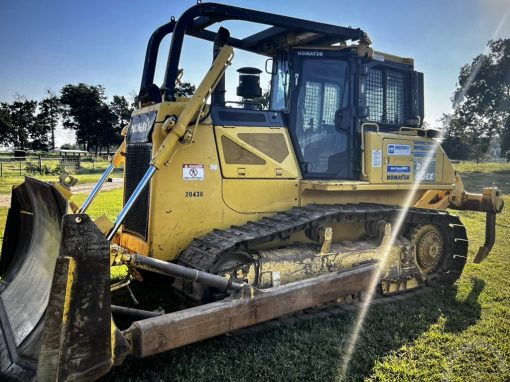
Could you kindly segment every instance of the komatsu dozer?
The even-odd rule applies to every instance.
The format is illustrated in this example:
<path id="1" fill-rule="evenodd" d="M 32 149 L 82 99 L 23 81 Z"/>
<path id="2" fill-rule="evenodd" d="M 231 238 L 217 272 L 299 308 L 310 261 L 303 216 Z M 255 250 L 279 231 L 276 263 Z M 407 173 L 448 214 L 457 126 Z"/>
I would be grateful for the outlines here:
<path id="1" fill-rule="evenodd" d="M 427 287 L 447 286 L 457 281 L 467 260 L 468 241 L 464 225 L 448 209 L 485 212 L 486 223 L 485 242 L 473 260 L 477 264 L 486 258 L 495 242 L 495 216 L 504 208 L 499 189 L 487 186 L 480 194 L 468 193 L 440 145 L 439 132 L 424 128 L 423 74 L 414 70 L 414 60 L 376 51 L 366 31 L 212 3 L 199 3 L 155 31 L 149 40 L 138 101 L 122 143 L 105 173 L 81 208 L 72 208 L 65 185 L 44 183 L 30 178 L 13 190 L 1 255 L 0 312 L 0 369 L 4 379 L 51 381 L 93 381 L 130 356 L 144 357 L 343 298 L 362 294 L 379 298 Z M 131 280 L 152 281 L 159 280 L 154 292 L 170 290 L 183 308 L 163 313 L 112 304 L 112 292 L 127 287 Z M 193 52 L 197 63 L 212 59 L 212 65 L 191 98 L 180 97 L 178 84 L 183 73 L 179 66 L 185 35 L 212 43 L 210 52 Z M 124 206 L 114 223 L 102 217 L 94 222 L 86 212 L 114 167 L 124 166 Z M 234 51 L 267 57 L 265 68 L 240 67 L 236 101 L 227 101 L 227 68 L 235 63 Z M 156 63 L 162 38 L 172 35 L 163 85 L 154 84 Z M 222 23 L 234 20 L 263 25 L 260 32 L 244 37 L 231 35 Z M 111 283 L 111 266 L 126 265 L 130 273 L 120 282 Z M 263 69 L 270 78 L 270 93 L 264 97 L 259 80 Z"/>

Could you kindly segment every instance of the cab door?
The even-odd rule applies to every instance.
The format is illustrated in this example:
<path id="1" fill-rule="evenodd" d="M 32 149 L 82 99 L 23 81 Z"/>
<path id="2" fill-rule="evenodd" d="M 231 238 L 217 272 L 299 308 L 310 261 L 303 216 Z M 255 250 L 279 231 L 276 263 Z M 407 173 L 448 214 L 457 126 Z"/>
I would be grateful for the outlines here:
<path id="1" fill-rule="evenodd" d="M 327 51 L 298 49 L 291 54 L 292 69 L 291 88 L 290 130 L 303 177 L 307 179 L 355 179 L 355 162 L 353 146 L 354 129 L 352 99 L 353 90 L 352 71 L 353 66 L 349 59 L 349 55 L 341 51 Z"/>

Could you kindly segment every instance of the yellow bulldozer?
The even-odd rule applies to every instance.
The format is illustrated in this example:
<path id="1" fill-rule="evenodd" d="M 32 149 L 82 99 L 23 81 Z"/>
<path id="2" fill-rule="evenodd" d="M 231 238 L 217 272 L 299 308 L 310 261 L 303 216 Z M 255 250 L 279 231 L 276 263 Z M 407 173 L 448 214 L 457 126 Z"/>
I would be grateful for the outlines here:
<path id="1" fill-rule="evenodd" d="M 155 31 L 149 39 L 137 107 L 124 131 L 124 140 L 104 174 L 81 208 L 73 207 L 65 184 L 50 184 L 29 178 L 13 190 L 1 254 L 0 313 L 0 367 L 2 378 L 25 381 L 94 381 L 122 362 L 128 354 L 142 358 L 362 292 L 378 298 L 428 287 L 450 285 L 458 279 L 467 260 L 468 240 L 462 221 L 446 209 L 480 211 L 486 214 L 485 242 L 473 260 L 478 263 L 487 257 L 495 241 L 495 216 L 504 208 L 499 189 L 487 186 L 480 194 L 469 194 L 440 145 L 438 131 L 424 128 L 423 74 L 414 70 L 414 60 L 376 51 L 366 31 L 213 3 L 199 3 Z M 136 279 L 143 282 L 157 275 L 164 280 L 153 292 L 172 290 L 182 309 L 161 313 L 111 304 L 111 295 Z M 179 64 L 185 35 L 211 42 L 212 65 L 191 98 L 181 97 L 176 88 L 182 74 Z M 114 168 L 124 165 L 124 206 L 114 223 L 102 218 L 94 221 L 85 213 Z M 225 78 L 236 51 L 267 57 L 265 71 L 270 77 L 270 93 L 264 97 L 260 84 L 261 68 L 239 67 L 238 101 L 227 101 Z M 157 57 L 162 38 L 172 35 L 164 81 L 161 87 L 154 84 Z M 235 20 L 263 25 L 260 32 L 244 37 L 234 37 L 221 23 Z M 130 274 L 124 281 L 111 283 L 111 266 L 126 265 Z M 208 53 L 194 52 L 198 60 L 207 61 Z M 119 318 L 132 317 L 127 325 L 119 326 Z"/>

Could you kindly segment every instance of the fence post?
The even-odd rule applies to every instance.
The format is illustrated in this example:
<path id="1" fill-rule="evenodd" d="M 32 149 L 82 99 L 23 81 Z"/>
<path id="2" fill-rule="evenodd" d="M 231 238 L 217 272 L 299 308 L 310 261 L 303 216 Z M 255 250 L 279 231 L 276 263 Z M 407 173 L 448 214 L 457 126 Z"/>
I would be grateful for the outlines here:
<path id="1" fill-rule="evenodd" d="M 41 176 L 42 174 L 42 159 L 40 154 L 38 157 L 39 173 Z"/>
<path id="2" fill-rule="evenodd" d="M 0 162 L 0 177 L 3 177 L 3 162 Z"/>

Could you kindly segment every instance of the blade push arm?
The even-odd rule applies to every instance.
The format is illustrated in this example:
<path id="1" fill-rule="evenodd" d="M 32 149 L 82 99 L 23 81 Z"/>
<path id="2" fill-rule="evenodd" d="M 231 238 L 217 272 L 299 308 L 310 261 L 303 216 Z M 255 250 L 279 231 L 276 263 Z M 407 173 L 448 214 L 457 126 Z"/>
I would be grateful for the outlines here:
<path id="1" fill-rule="evenodd" d="M 167 119 L 161 128 L 168 133 L 165 139 L 152 159 L 150 166 L 117 218 L 112 229 L 107 236 L 107 240 L 111 240 L 121 225 L 127 214 L 151 179 L 155 172 L 159 169 L 170 159 L 176 148 L 179 141 L 184 137 L 188 126 L 218 82 L 224 73 L 231 60 L 233 53 L 233 48 L 225 44 L 214 61 L 212 66 L 206 75 L 179 117 L 173 116 Z"/>
<path id="2" fill-rule="evenodd" d="M 76 213 L 85 213 L 86 211 L 93 201 L 113 170 L 123 164 L 125 159 L 126 145 L 125 138 L 120 146 L 119 146 L 110 163 L 97 183 L 83 204 Z"/>

